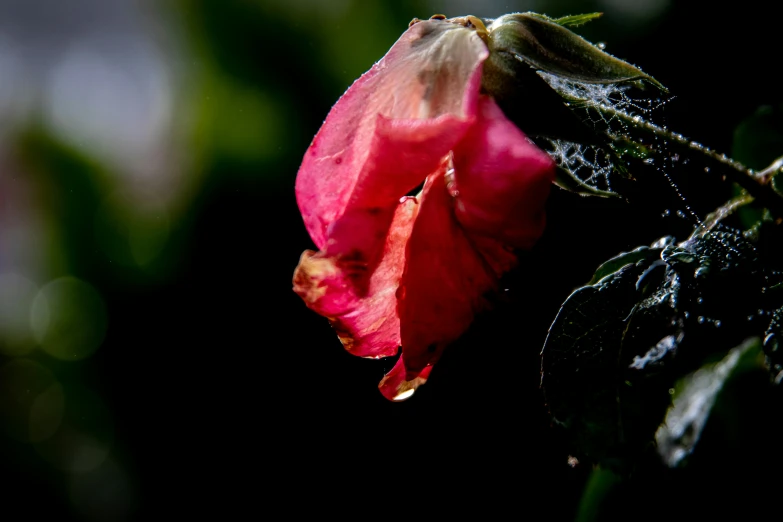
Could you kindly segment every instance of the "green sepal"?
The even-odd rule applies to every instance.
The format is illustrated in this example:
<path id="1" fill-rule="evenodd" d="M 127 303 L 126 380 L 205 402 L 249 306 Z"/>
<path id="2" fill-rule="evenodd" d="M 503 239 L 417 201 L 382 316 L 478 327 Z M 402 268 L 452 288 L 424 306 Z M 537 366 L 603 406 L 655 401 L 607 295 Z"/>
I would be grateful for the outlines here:
<path id="1" fill-rule="evenodd" d="M 565 104 L 560 94 L 556 91 L 532 68 L 526 63 L 518 59 L 511 52 L 497 51 L 491 53 L 483 65 L 482 84 L 482 91 L 491 96 L 500 107 L 507 118 L 530 137 L 539 137 L 565 141 L 587 145 L 605 145 L 606 139 L 585 123 Z"/>
<path id="2" fill-rule="evenodd" d="M 646 80 L 661 90 L 667 92 L 666 88 L 659 82 L 636 67 L 612 56 L 570 30 L 561 23 L 533 13 L 517 13 L 502 16 L 494 20 L 489 27 L 488 45 L 491 53 L 504 52 L 511 53 L 519 60 L 536 69 L 570 80 L 591 83 L 609 84 L 637 80 Z"/>
<path id="3" fill-rule="evenodd" d="M 595 12 L 593 13 L 588 13 L 576 15 L 570 15 L 554 19 L 537 13 L 530 13 L 557 24 L 566 27 L 575 27 L 583 25 L 602 16 L 603 12 Z"/>

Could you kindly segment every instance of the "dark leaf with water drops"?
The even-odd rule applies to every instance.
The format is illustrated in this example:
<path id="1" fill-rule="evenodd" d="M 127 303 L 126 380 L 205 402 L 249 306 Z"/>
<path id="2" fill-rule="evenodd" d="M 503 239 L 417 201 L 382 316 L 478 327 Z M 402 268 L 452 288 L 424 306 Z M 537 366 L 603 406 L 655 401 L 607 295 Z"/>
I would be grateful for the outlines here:
<path id="1" fill-rule="evenodd" d="M 636 304 L 641 298 L 636 287 L 637 281 L 651 263 L 641 259 L 637 264 L 629 263 L 601 279 L 599 283 L 579 288 L 566 300 L 551 327 L 542 352 L 542 384 L 553 421 L 566 428 L 573 438 L 574 448 L 578 454 L 597 460 L 608 457 L 613 447 L 622 445 L 620 404 L 618 400 L 618 361 L 629 319 Z"/>
<path id="2" fill-rule="evenodd" d="M 766 353 L 776 352 L 783 312 L 771 313 L 783 306 L 783 293 L 772 290 L 783 282 L 780 259 L 768 252 L 780 250 L 764 246 L 767 234 L 775 244 L 779 226 L 756 235 L 753 243 L 735 230 L 697 230 L 690 238 L 677 244 L 671 236 L 612 258 L 599 267 L 589 285 L 576 290 L 566 300 L 553 323 L 542 352 L 542 385 L 553 420 L 565 429 L 572 446 L 569 450 L 579 459 L 611 465 L 627 465 L 649 448 L 671 402 L 669 391 L 679 379 L 697 370 L 707 361 L 721 359 L 747 338 L 767 336 Z M 770 362 L 767 367 L 774 371 L 783 370 L 783 361 Z"/>
<path id="3" fill-rule="evenodd" d="M 783 307 L 776 310 L 773 314 L 769 325 L 765 333 L 763 341 L 763 347 L 772 376 L 773 382 L 778 386 L 783 380 L 783 347 L 780 345 L 783 340 Z"/>
<path id="4" fill-rule="evenodd" d="M 725 406 L 722 402 L 728 403 L 732 407 L 729 395 L 731 382 L 746 373 L 756 370 L 759 376 L 764 375 L 760 370 L 764 369 L 761 345 L 759 338 L 753 338 L 730 351 L 720 362 L 706 365 L 695 372 L 684 377 L 676 386 L 672 404 L 655 436 L 657 451 L 668 466 L 675 467 L 682 465 L 693 452 L 700 440 L 713 411 Z"/>
<path id="5" fill-rule="evenodd" d="M 615 273 L 626 265 L 642 262 L 647 262 L 646 265 L 660 257 L 661 252 L 661 248 L 652 248 L 645 246 L 637 248 L 630 252 L 624 252 L 600 265 L 587 285 L 594 285 L 607 276 L 611 274 Z"/>

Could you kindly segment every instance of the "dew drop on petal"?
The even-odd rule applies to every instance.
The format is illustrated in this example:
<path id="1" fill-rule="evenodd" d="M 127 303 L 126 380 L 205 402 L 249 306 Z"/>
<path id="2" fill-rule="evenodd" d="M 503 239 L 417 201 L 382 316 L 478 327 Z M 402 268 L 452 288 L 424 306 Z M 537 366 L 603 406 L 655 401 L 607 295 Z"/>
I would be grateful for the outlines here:
<path id="1" fill-rule="evenodd" d="M 409 398 L 415 393 L 415 389 L 413 388 L 409 388 L 409 389 L 402 391 L 398 394 L 392 399 L 393 401 L 398 402 L 403 401 Z"/>

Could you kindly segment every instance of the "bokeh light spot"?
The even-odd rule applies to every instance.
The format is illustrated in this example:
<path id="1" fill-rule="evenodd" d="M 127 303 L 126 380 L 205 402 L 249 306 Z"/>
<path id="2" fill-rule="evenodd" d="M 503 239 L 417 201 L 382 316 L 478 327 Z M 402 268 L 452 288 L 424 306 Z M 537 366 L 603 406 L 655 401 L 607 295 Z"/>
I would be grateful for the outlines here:
<path id="1" fill-rule="evenodd" d="M 71 480 L 70 487 L 70 499 L 77 512 L 87 521 L 118 521 L 128 519 L 131 513 L 133 504 L 133 497 L 131 485 L 127 473 L 111 458 L 105 461 L 101 466 L 88 472 L 74 475 Z"/>
<path id="2" fill-rule="evenodd" d="M 11 357 L 26 355 L 35 348 L 35 342 L 33 338 L 29 319 L 32 302 L 38 291 L 37 285 L 23 276 L 13 273 L 5 273 L 0 276 L 0 352 Z"/>
<path id="3" fill-rule="evenodd" d="M 14 439 L 24 442 L 41 442 L 51 437 L 58 429 L 63 419 L 64 403 L 64 390 L 53 373 L 38 363 L 28 359 L 20 358 L 9 361 L 0 370 L 0 419 L 6 433 Z"/>
<path id="4" fill-rule="evenodd" d="M 36 450 L 46 460 L 59 469 L 73 473 L 82 473 L 96 469 L 103 464 L 109 455 L 114 439 L 114 428 L 110 411 L 99 397 L 93 392 L 87 389 L 69 387 L 67 400 L 61 426 L 54 435 L 43 442 L 35 445 Z"/>
<path id="5" fill-rule="evenodd" d="M 102 249 L 111 261 L 130 267 L 144 267 L 154 262 L 165 248 L 169 238 L 171 226 L 170 214 L 164 201 L 149 191 L 139 195 L 118 192 L 105 198 L 95 218 L 95 233 Z"/>
<path id="6" fill-rule="evenodd" d="M 154 209 L 147 209 L 147 212 L 136 217 L 131 224 L 128 239 L 132 256 L 137 265 L 144 266 L 155 260 L 165 246 L 169 236 L 169 219 L 165 207 L 159 205 Z"/>
<path id="7" fill-rule="evenodd" d="M 107 327 L 107 315 L 104 302 L 96 290 L 88 283 L 72 277 L 63 277 L 50 282 L 40 289 L 34 300 L 31 308 L 30 319 L 34 335 L 41 348 L 50 355 L 58 359 L 72 361 L 84 359 L 94 353 L 103 341 Z"/>
<path id="8" fill-rule="evenodd" d="M 38 396 L 32 404 L 29 417 L 29 434 L 31 442 L 41 442 L 51 437 L 58 429 L 62 421 L 65 404 L 65 396 L 63 388 L 59 382 L 55 382 L 42 392 Z"/>

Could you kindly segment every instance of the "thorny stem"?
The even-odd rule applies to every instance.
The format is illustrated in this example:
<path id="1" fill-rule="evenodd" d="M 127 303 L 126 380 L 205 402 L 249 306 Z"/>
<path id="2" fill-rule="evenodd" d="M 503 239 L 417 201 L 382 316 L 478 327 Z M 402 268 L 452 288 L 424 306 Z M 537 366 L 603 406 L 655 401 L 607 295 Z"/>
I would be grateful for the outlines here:
<path id="1" fill-rule="evenodd" d="M 699 143 L 688 139 L 680 134 L 675 133 L 667 129 L 653 124 L 637 116 L 633 116 L 604 104 L 596 103 L 590 103 L 585 106 L 601 113 L 621 120 L 635 128 L 666 140 L 670 143 L 701 154 L 706 158 L 720 165 L 726 178 L 742 187 L 754 198 L 760 202 L 778 219 L 783 219 L 783 195 L 775 191 L 771 184 L 772 177 L 777 173 L 783 171 L 783 157 L 777 160 L 767 168 L 758 173 L 739 162 L 723 154 L 718 153 Z M 619 141 L 623 137 L 607 134 L 612 140 Z"/>
<path id="2" fill-rule="evenodd" d="M 754 199 L 749 194 L 745 193 L 730 200 L 725 203 L 713 212 L 706 216 L 701 226 L 697 227 L 694 231 L 691 237 L 700 237 L 708 233 L 723 220 L 745 205 L 749 204 Z"/>

